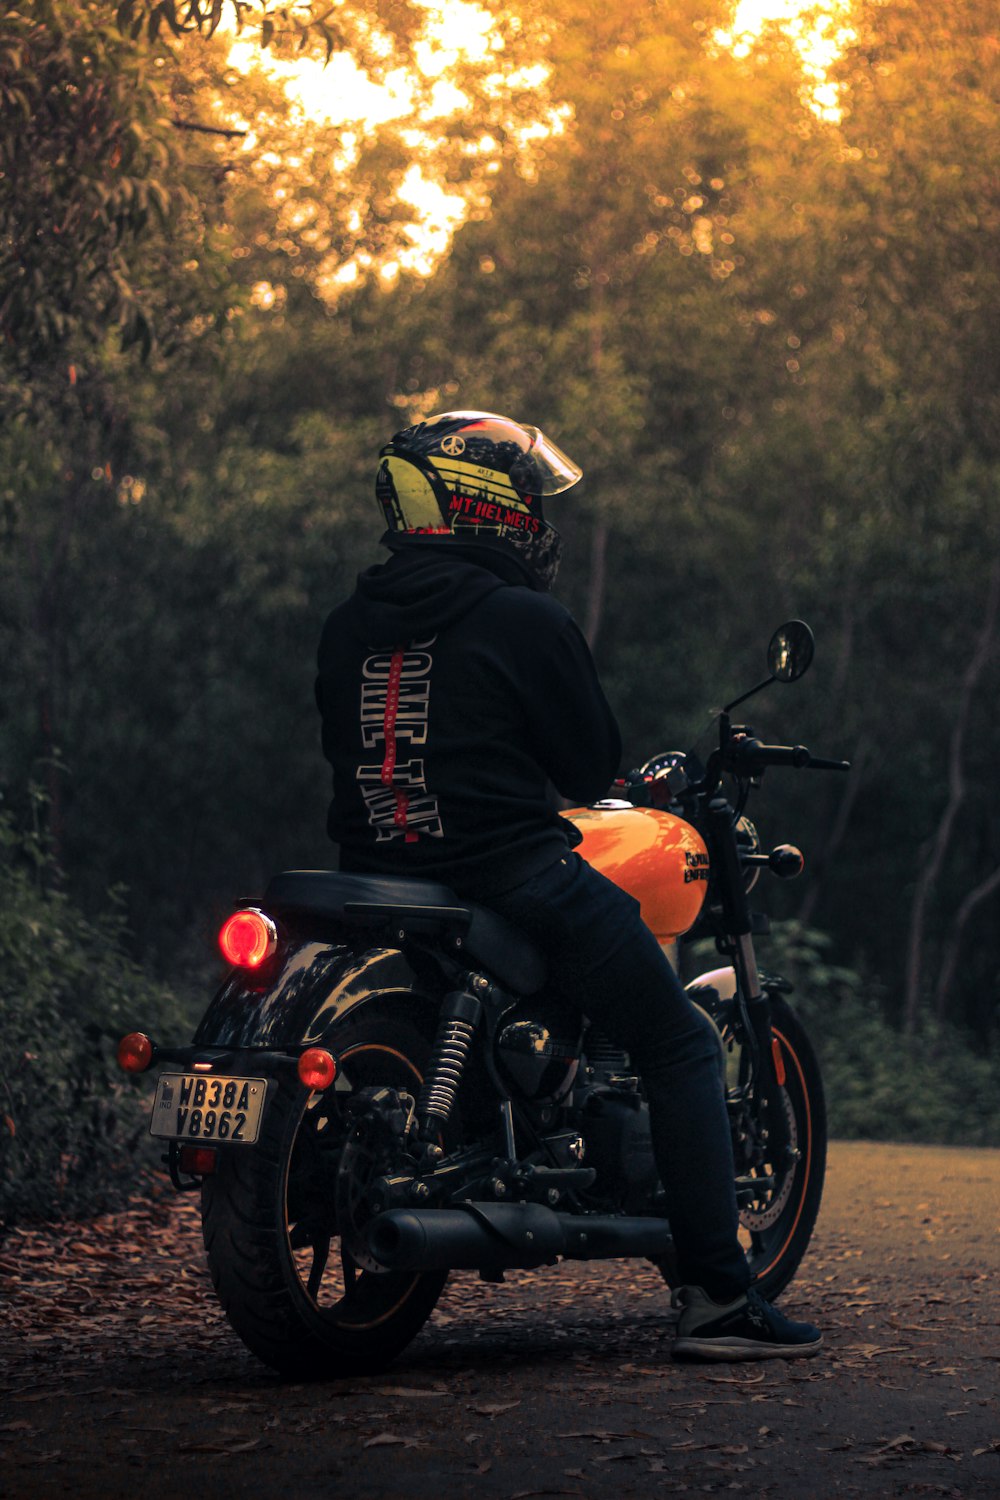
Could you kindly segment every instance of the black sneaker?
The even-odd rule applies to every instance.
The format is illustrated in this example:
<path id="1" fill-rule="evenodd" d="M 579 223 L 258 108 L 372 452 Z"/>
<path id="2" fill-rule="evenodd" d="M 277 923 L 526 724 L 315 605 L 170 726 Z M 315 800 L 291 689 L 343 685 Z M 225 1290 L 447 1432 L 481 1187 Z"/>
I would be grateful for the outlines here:
<path id="1" fill-rule="evenodd" d="M 805 1357 L 817 1354 L 822 1342 L 821 1332 L 811 1324 L 791 1321 L 752 1290 L 728 1304 L 716 1304 L 697 1285 L 678 1288 L 673 1295 L 672 1304 L 681 1309 L 672 1350 L 672 1357 L 679 1360 L 725 1361 Z"/>

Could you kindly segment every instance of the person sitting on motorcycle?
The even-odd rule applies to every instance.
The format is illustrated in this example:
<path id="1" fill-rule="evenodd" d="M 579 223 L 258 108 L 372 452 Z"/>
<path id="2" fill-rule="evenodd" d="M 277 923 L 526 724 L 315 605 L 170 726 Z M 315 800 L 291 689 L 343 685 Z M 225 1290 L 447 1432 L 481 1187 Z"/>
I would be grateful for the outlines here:
<path id="1" fill-rule="evenodd" d="M 788 1320 L 755 1293 L 738 1232 L 731 1137 L 712 1024 L 689 1000 L 634 900 L 573 852 L 580 835 L 554 808 L 549 786 L 577 804 L 602 798 L 618 771 L 622 743 L 586 643 L 570 614 L 549 593 L 559 562 L 561 538 L 543 514 L 543 502 L 578 485 L 583 471 L 536 428 L 490 413 L 460 411 L 437 414 L 396 434 L 381 452 L 376 487 L 390 558 L 360 574 L 354 594 L 329 615 L 319 647 L 317 689 L 324 753 L 333 766 L 334 795 L 327 826 L 346 872 L 424 877 L 445 883 L 462 897 L 487 905 L 524 931 L 547 954 L 553 990 L 627 1051 L 646 1088 L 655 1155 L 683 1282 L 674 1356 L 698 1359 L 813 1355 L 822 1340 L 816 1327 Z"/>

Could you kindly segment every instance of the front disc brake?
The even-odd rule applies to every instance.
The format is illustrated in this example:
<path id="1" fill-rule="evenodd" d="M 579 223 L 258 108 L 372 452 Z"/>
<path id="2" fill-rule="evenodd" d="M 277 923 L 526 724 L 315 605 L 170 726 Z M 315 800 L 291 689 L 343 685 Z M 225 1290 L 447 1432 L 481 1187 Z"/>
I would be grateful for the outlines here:
<path id="1" fill-rule="evenodd" d="M 796 1155 L 792 1155 L 784 1165 L 778 1166 L 765 1162 L 762 1169 L 766 1173 L 769 1167 L 775 1178 L 774 1185 L 763 1199 L 753 1206 L 740 1209 L 740 1223 L 753 1234 L 767 1230 L 779 1219 L 790 1197 L 796 1173 Z M 797 1131 L 793 1108 L 787 1094 L 783 1090 L 781 1100 L 786 1117 L 791 1152 L 795 1154 L 797 1146 Z"/>

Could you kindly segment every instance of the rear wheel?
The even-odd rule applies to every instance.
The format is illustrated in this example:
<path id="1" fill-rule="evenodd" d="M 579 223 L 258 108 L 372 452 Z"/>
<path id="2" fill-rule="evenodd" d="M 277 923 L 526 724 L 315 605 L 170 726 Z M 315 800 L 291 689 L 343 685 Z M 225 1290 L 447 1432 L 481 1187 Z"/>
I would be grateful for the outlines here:
<path id="1" fill-rule="evenodd" d="M 361 1265 L 368 1181 L 381 1170 L 377 1155 L 351 1138 L 342 1099 L 272 1084 L 275 1096 L 268 1102 L 258 1143 L 252 1150 L 220 1152 L 217 1172 L 204 1180 L 202 1210 L 204 1239 L 215 1290 L 237 1335 L 265 1362 L 286 1375 L 338 1377 L 376 1372 L 406 1348 L 431 1315 L 448 1273 L 383 1273 Z M 341 1077 L 354 1090 L 384 1088 L 416 1098 L 431 1048 L 411 1020 L 387 1010 L 373 1011 L 342 1027 L 334 1041 Z"/>

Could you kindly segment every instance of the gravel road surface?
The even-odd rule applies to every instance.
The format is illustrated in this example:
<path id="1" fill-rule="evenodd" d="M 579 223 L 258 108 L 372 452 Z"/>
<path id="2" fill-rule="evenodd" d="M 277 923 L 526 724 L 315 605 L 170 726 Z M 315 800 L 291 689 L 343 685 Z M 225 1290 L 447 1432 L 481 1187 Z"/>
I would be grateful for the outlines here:
<path id="1" fill-rule="evenodd" d="M 800 1500 L 895 1496 L 1000 1497 L 1000 1152 L 852 1143 L 832 1147 L 826 1200 L 812 1250 L 781 1305 L 823 1325 L 826 1351 L 811 1361 L 704 1367 L 676 1366 L 668 1358 L 671 1316 L 665 1291 L 651 1266 L 604 1262 L 510 1275 L 500 1287 L 463 1272 L 453 1278 L 429 1328 L 390 1372 L 366 1383 L 283 1384 L 243 1350 L 214 1304 L 203 1262 L 197 1211 L 189 1198 L 79 1224 L 17 1230 L 0 1247 L 0 1498 L 44 1500 L 63 1494 L 112 1500 L 350 1497 L 354 1500 L 463 1497 L 725 1495 Z"/>

